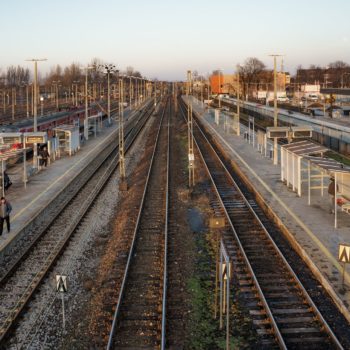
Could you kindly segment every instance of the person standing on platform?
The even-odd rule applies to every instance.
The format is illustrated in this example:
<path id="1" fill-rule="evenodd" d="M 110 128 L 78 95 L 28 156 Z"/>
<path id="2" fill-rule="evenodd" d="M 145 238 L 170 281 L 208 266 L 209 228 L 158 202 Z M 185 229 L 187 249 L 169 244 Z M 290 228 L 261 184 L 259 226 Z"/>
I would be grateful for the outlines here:
<path id="1" fill-rule="evenodd" d="M 5 197 L 1 197 L 0 202 L 0 236 L 2 235 L 3 229 L 3 224 L 6 219 L 7 229 L 8 234 L 10 231 L 10 214 L 12 210 L 12 207 L 9 201 L 6 200 Z"/>
<path id="2" fill-rule="evenodd" d="M 333 177 L 332 178 L 331 176 L 330 181 L 328 188 L 328 193 L 330 196 L 330 213 L 333 214 L 335 213 L 335 198 L 336 192 L 335 185 L 335 181 Z M 338 190 L 338 184 L 337 186 L 337 192 Z"/>
<path id="3" fill-rule="evenodd" d="M 46 147 L 44 147 L 41 153 L 42 161 L 42 165 L 46 167 L 47 167 L 48 159 L 50 156 L 48 151 Z"/>

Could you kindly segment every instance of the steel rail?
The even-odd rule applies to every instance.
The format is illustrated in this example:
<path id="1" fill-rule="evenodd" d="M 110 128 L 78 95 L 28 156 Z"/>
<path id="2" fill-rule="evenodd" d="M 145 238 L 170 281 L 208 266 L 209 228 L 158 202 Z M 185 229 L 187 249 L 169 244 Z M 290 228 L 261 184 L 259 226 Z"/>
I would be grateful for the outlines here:
<path id="1" fill-rule="evenodd" d="M 166 322 L 167 292 L 168 270 L 167 266 L 168 258 L 168 235 L 169 201 L 169 189 L 170 167 L 170 117 L 169 115 L 168 124 L 168 128 L 167 126 L 168 131 L 167 144 L 168 144 L 167 151 L 167 168 L 166 191 L 166 206 L 165 221 L 164 244 L 164 251 L 163 274 L 163 294 L 162 313 L 162 317 L 161 340 L 161 350 L 165 350 L 166 344 Z M 169 114 L 171 114 L 171 103 L 169 103 Z"/>
<path id="2" fill-rule="evenodd" d="M 116 336 L 116 331 L 118 320 L 119 319 L 121 306 L 124 294 L 125 294 L 125 288 L 131 264 L 131 262 L 134 250 L 141 219 L 144 207 L 146 195 L 154 161 L 157 148 L 159 142 L 162 125 L 166 110 L 166 105 L 163 110 L 156 137 L 155 145 L 154 146 L 151 159 L 150 164 L 147 175 L 140 206 L 136 222 L 131 245 L 129 252 L 124 274 L 119 293 L 116 308 L 114 314 L 110 333 L 106 349 L 109 350 L 113 349 L 113 343 Z"/>
<path id="3" fill-rule="evenodd" d="M 343 348 L 339 341 L 311 298 L 303 285 L 277 245 L 274 241 L 266 228 L 245 196 L 218 154 L 209 141 L 199 124 L 195 122 L 195 126 L 196 126 L 216 158 L 219 162 L 227 176 L 233 184 L 250 211 L 254 216 L 265 233 L 270 242 L 289 271 L 297 283 L 303 294 L 311 306 L 325 330 L 327 332 L 338 349 L 343 349 Z M 228 221 L 236 239 L 240 250 L 251 274 L 255 285 L 258 291 L 266 311 L 269 316 L 272 325 L 281 348 L 287 349 L 285 342 L 270 308 L 268 304 L 251 265 L 229 215 L 216 185 L 197 142 L 196 138 L 194 137 L 195 142 L 199 153 L 214 187 L 215 191 L 225 213 L 225 215 Z M 185 114 L 181 105 L 181 111 L 186 121 Z"/>
<path id="4" fill-rule="evenodd" d="M 3 321 L 0 327 L 0 344 L 7 337 L 8 333 L 22 312 L 25 307 L 31 299 L 38 287 L 53 265 L 61 255 L 70 240 L 76 229 L 90 207 L 94 200 L 99 194 L 117 166 L 119 165 L 118 155 L 113 157 L 113 158 L 92 192 L 90 194 L 79 209 L 79 213 L 70 224 L 66 234 L 62 240 L 58 241 L 56 247 L 47 258 L 44 265 L 40 271 L 32 278 L 31 283 L 26 289 L 9 314 L 8 318 Z M 128 152 L 139 134 L 151 113 L 139 117 L 134 128 L 131 128 L 130 132 L 125 137 L 128 141 L 126 149 Z M 11 271 L 6 274 L 5 278 L 1 280 L 1 285 L 13 274 L 17 267 L 25 257 L 29 255 L 32 249 L 39 241 L 48 229 L 46 229 L 26 251 L 20 259 L 16 261 L 16 266 L 12 266 Z M 99 169 L 115 150 L 119 146 L 115 146 L 105 158 L 99 167 Z M 150 108 L 147 112 L 154 111 L 151 104 Z M 93 176 L 83 185 L 84 188 Z M 144 119 L 139 126 L 138 123 L 143 117 Z M 61 212 L 67 207 L 65 206 Z M 135 130 L 134 134 L 131 133 Z M 60 215 L 59 213 L 56 218 Z"/>
<path id="5" fill-rule="evenodd" d="M 26 256 L 38 241 L 41 237 L 43 233 L 45 233 L 52 223 L 60 214 L 73 198 L 72 197 L 65 205 L 60 212 L 58 212 L 56 216 L 52 217 L 51 221 L 42 231 L 30 244 L 24 252 L 16 259 L 14 261 L 0 279 L 0 288 L 9 277 L 9 276 L 13 274 L 17 266 Z M 152 104 L 149 104 L 143 114 L 138 117 L 135 124 L 137 124 L 143 117 L 147 115 L 147 113 L 151 113 L 153 110 Z M 127 139 L 133 130 L 132 122 L 128 125 L 128 129 L 125 135 L 125 139 Z M 110 152 L 108 152 L 99 166 L 100 167 L 103 163 L 110 155 L 113 152 L 118 148 L 117 144 Z M 100 155 L 97 157 L 101 157 L 101 153 Z M 141 127 L 145 124 L 143 123 Z M 89 180 L 87 178 L 87 183 Z"/>

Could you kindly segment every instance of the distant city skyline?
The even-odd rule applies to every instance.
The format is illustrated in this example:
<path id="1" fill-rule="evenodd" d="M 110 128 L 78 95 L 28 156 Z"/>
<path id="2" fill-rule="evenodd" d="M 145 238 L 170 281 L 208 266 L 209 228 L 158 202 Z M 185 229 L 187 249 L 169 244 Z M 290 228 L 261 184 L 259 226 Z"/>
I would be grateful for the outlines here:
<path id="1" fill-rule="evenodd" d="M 146 1 L 136 0 L 130 2 L 101 0 L 97 2 L 89 0 L 62 0 L 58 2 L 38 0 L 13 0 L 15 1 L 2 3 L 0 28 L 2 33 L 2 53 L 0 57 L 0 72 L 10 65 L 19 65 L 33 69 L 25 60 L 29 58 L 48 58 L 47 62 L 40 64 L 39 68 L 43 75 L 57 64 L 65 66 L 75 61 L 84 65 L 96 57 L 108 63 L 115 63 L 120 70 L 132 66 L 150 79 L 157 78 L 163 80 L 185 80 L 187 69 L 196 70 L 200 74 L 205 75 L 220 67 L 226 74 L 232 73 L 238 63 L 242 64 L 247 57 L 256 57 L 265 63 L 268 68 L 272 68 L 273 62 L 269 54 L 274 53 L 284 54 L 284 69 L 293 73 L 299 64 L 306 68 L 313 64 L 323 66 L 340 59 L 350 64 L 350 37 L 348 17 L 350 10 L 350 2 L 345 0 L 335 0 L 330 3 L 324 0 L 319 0 L 284 2 L 273 0 L 234 0 L 209 1 L 205 0 L 150 0 Z"/>

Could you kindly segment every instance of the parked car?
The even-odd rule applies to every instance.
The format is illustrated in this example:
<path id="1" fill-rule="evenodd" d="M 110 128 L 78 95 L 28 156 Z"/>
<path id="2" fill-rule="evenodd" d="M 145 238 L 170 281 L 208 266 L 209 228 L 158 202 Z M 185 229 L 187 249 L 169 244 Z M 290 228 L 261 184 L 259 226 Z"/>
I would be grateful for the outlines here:
<path id="1" fill-rule="evenodd" d="M 310 101 L 318 101 L 318 96 L 315 94 L 310 94 L 308 98 Z"/>
<path id="2" fill-rule="evenodd" d="M 277 100 L 278 102 L 287 103 L 289 102 L 289 98 L 286 96 L 280 96 L 276 98 L 278 99 Z"/>

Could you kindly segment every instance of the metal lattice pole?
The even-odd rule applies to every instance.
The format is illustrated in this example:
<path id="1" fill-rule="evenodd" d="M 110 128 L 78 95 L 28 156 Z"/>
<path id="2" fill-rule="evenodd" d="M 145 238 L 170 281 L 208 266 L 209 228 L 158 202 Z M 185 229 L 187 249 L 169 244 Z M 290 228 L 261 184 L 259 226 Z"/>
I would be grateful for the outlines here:
<path id="1" fill-rule="evenodd" d="M 276 59 L 281 56 L 283 55 L 273 54 L 268 56 L 271 56 L 274 58 L 274 127 L 278 127 L 278 117 L 277 98 L 277 64 Z M 277 138 L 274 138 L 274 145 L 273 160 L 273 164 L 276 165 L 278 164 L 278 151 Z"/>
<path id="2" fill-rule="evenodd" d="M 194 151 L 193 130 L 193 121 L 192 116 L 193 112 L 192 107 L 192 96 L 190 96 L 192 92 L 191 90 L 192 78 L 192 73 L 189 69 L 189 71 L 187 71 L 187 89 L 186 94 L 187 92 L 188 110 L 188 148 L 189 170 L 189 188 L 193 187 L 195 183 L 194 176 Z"/>
<path id="3" fill-rule="evenodd" d="M 38 62 L 48 60 L 45 58 L 43 59 L 30 59 L 26 61 L 29 61 L 34 62 L 34 72 L 33 93 L 33 113 L 34 121 L 33 126 L 34 132 L 37 132 L 37 112 L 38 92 L 38 81 L 37 64 Z M 34 144 L 33 157 L 33 166 L 36 170 L 37 166 L 37 157 L 38 153 L 37 148 L 37 143 Z"/>
<path id="4" fill-rule="evenodd" d="M 124 105 L 123 107 L 124 99 L 123 82 L 123 78 L 119 80 L 119 158 L 120 180 L 124 181 L 126 176 L 125 169 L 124 145 Z"/>

